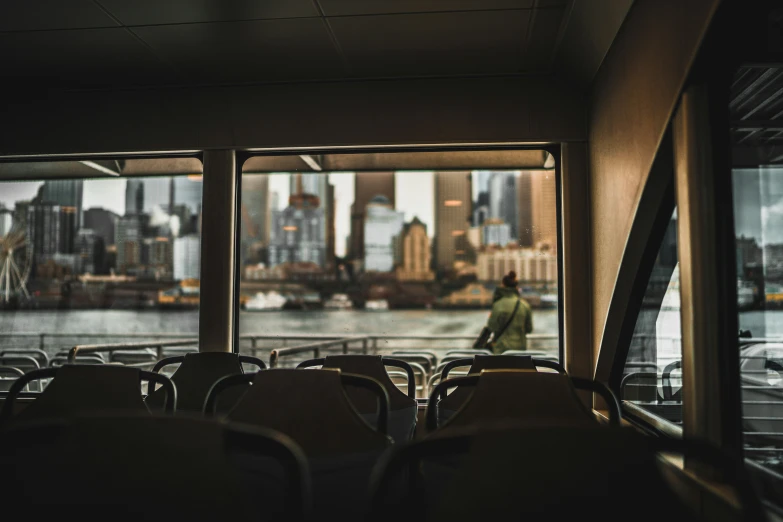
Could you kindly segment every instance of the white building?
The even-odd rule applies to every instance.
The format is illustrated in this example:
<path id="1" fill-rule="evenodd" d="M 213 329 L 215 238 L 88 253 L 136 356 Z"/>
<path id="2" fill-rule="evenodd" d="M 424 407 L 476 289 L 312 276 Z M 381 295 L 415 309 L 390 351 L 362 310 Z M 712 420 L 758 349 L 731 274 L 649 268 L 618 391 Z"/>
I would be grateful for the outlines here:
<path id="1" fill-rule="evenodd" d="M 513 248 L 490 248 L 479 252 L 477 258 L 477 275 L 480 281 L 500 281 L 502 277 L 512 270 L 516 272 L 518 280 L 529 282 L 554 282 L 558 280 L 556 255 L 551 253 L 533 249 Z"/>
<path id="2" fill-rule="evenodd" d="M 200 237 L 197 235 L 188 235 L 174 239 L 173 259 L 174 271 L 174 279 L 178 280 L 191 279 L 199 279 L 200 273 Z"/>
<path id="3" fill-rule="evenodd" d="M 481 228 L 482 232 L 482 239 L 483 245 L 488 245 L 507 246 L 512 240 L 512 235 L 511 226 L 499 219 L 491 218 L 486 220 Z"/>
<path id="4" fill-rule="evenodd" d="M 390 200 L 384 196 L 380 195 L 372 199 L 366 208 L 364 227 L 364 271 L 391 272 L 394 268 L 394 239 L 401 233 L 404 223 L 404 213 L 395 211 L 392 207 Z"/>

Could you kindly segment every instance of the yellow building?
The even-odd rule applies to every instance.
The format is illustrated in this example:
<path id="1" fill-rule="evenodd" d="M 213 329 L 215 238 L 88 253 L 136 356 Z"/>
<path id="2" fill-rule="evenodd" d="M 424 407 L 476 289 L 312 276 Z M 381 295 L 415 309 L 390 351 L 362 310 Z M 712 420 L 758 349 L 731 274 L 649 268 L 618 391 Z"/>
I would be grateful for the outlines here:
<path id="1" fill-rule="evenodd" d="M 486 247 L 478 252 L 477 259 L 477 277 L 483 281 L 499 281 L 510 271 L 515 271 L 520 281 L 535 282 L 554 282 L 558 279 L 556 255 L 548 251 L 511 247 L 500 248 L 492 247 Z"/>
<path id="2" fill-rule="evenodd" d="M 397 261 L 396 276 L 399 281 L 428 281 L 434 279 L 434 273 L 431 269 L 431 256 L 430 243 L 426 227 L 418 218 L 414 217 L 413 221 L 405 225 L 397 240 Z"/>

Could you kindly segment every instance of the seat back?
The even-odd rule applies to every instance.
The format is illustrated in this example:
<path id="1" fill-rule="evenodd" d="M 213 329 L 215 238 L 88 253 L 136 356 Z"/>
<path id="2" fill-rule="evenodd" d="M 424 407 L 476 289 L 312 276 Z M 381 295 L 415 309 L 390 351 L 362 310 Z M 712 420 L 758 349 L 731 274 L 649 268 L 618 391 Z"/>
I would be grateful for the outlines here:
<path id="1" fill-rule="evenodd" d="M 109 354 L 109 362 L 115 362 L 127 365 L 138 365 L 146 363 L 151 367 L 158 359 L 156 351 L 152 349 L 147 349 L 143 350 L 117 350 Z"/>
<path id="2" fill-rule="evenodd" d="M 467 402 L 438 430 L 447 432 L 456 428 L 506 421 L 512 421 L 533 426 L 546 425 L 556 426 L 561 425 L 584 427 L 594 426 L 597 422 L 592 412 L 587 409 L 576 394 L 576 390 L 569 377 L 561 374 L 526 371 L 483 370 L 475 389 Z M 429 408 L 439 408 L 440 404 L 433 395 L 430 400 Z"/>
<path id="3" fill-rule="evenodd" d="M 521 369 L 535 371 L 535 367 L 530 356 L 498 355 L 474 355 L 468 374 L 480 374 L 482 370 L 501 369 Z M 442 411 L 451 412 L 455 412 L 465 404 L 473 393 L 474 389 L 463 387 L 458 387 L 452 393 L 447 396 L 439 403 L 439 407 Z"/>
<path id="4" fill-rule="evenodd" d="M 177 411 L 201 412 L 210 389 L 218 380 L 229 375 L 242 374 L 243 370 L 238 354 L 226 352 L 198 352 L 186 353 L 182 358 L 181 363 L 171 378 L 177 388 Z M 218 411 L 226 412 L 235 405 L 243 393 L 247 391 L 247 387 L 237 387 L 228 390 L 221 396 Z M 157 409 L 162 408 L 165 400 L 165 389 L 157 389 L 148 395 L 145 401 L 150 408 Z"/>
<path id="5" fill-rule="evenodd" d="M 275 369 L 258 372 L 253 379 L 253 384 L 227 416 L 229 420 L 273 429 L 288 435 L 300 445 L 308 456 L 342 455 L 383 450 L 389 443 L 388 437 L 376 431 L 362 419 L 351 404 L 340 380 L 340 371 L 331 369 L 307 371 L 288 369 Z"/>
<path id="6" fill-rule="evenodd" d="M 290 439 L 267 430 L 227 425 L 197 418 L 140 415 L 102 416 L 72 417 L 66 420 L 17 424 L 0 435 L 0 454 L 6 468 L 13 471 L 2 475 L 4 493 L 24 505 L 36 505 L 35 518 L 43 519 L 41 509 L 60 519 L 133 521 L 144 520 L 248 520 L 257 518 L 261 504 L 265 520 L 302 520 L 306 513 L 301 509 L 310 505 L 309 474 L 303 453 Z"/>
<path id="7" fill-rule="evenodd" d="M 40 367 L 47 367 L 49 364 L 49 357 L 47 353 L 40 349 L 24 348 L 10 348 L 6 349 L 0 350 L 0 358 L 6 356 L 13 356 L 17 355 L 28 356 L 36 359 Z"/>
<path id="8" fill-rule="evenodd" d="M 325 357 L 323 368 L 336 368 L 345 373 L 357 374 L 375 379 L 383 385 L 389 395 L 390 403 L 389 435 L 397 442 L 404 442 L 410 440 L 415 429 L 416 417 L 418 406 L 416 400 L 401 391 L 389 376 L 381 356 L 369 355 L 335 355 Z M 374 427 L 377 423 L 377 413 L 378 409 L 377 398 L 370 390 L 348 385 L 344 387 L 349 400 L 359 413 Z"/>
<path id="9" fill-rule="evenodd" d="M 0 391 L 8 391 L 12 385 L 19 377 L 24 376 L 24 372 L 19 369 L 14 367 L 0 366 Z"/>
<path id="10" fill-rule="evenodd" d="M 93 412 L 119 411 L 131 413 L 136 412 L 149 413 L 141 395 L 140 384 L 142 372 L 138 369 L 120 366 L 76 365 L 66 365 L 56 369 L 52 368 L 29 373 L 26 377 L 43 372 L 51 372 L 45 377 L 55 377 L 36 400 L 31 403 L 12 419 L 16 422 L 37 419 L 66 417 Z M 12 401 L 10 396 L 4 405 L 2 418 L 7 421 Z"/>

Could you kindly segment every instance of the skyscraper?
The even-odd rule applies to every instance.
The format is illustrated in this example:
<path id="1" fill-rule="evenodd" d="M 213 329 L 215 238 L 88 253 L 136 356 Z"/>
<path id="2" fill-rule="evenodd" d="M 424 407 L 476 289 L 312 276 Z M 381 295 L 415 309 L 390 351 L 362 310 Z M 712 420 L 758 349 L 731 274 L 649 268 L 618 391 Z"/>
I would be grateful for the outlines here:
<path id="1" fill-rule="evenodd" d="M 201 175 L 191 175 L 189 176 L 179 176 L 173 177 L 173 206 L 183 205 L 187 205 L 191 214 L 197 214 L 202 204 L 203 179 Z"/>
<path id="2" fill-rule="evenodd" d="M 530 171 L 522 171 L 517 179 L 517 197 L 518 231 L 517 242 L 520 247 L 532 247 L 534 243 L 533 238 L 532 196 L 532 181 L 533 173 Z"/>
<path id="3" fill-rule="evenodd" d="M 141 263 L 141 250 L 142 228 L 139 216 L 132 214 L 121 217 L 117 223 L 116 236 L 116 244 L 117 250 L 116 269 L 119 274 L 126 273 L 129 268 L 135 267 Z"/>
<path id="4" fill-rule="evenodd" d="M 396 271 L 397 279 L 401 281 L 426 280 L 434 280 L 434 274 L 431 269 L 431 255 L 430 242 L 425 225 L 415 216 L 413 221 L 404 225 L 403 230 L 397 239 L 396 257 L 398 265 Z"/>
<path id="5" fill-rule="evenodd" d="M 243 175 L 242 179 L 241 204 L 241 265 L 256 264 L 263 261 L 260 257 L 262 249 L 268 246 L 272 207 L 270 203 L 269 184 L 269 179 L 267 175 Z"/>
<path id="6" fill-rule="evenodd" d="M 364 220 L 366 207 L 375 196 L 385 196 L 393 208 L 395 207 L 395 172 L 356 172 L 354 180 L 354 202 L 351 208 L 351 223 L 349 256 L 353 258 L 360 258 L 365 251 L 364 240 Z"/>
<path id="7" fill-rule="evenodd" d="M 194 279 L 200 279 L 200 237 L 196 235 L 186 235 L 188 236 L 179 237 L 174 240 L 173 249 L 173 275 L 175 280 Z"/>
<path id="8" fill-rule="evenodd" d="M 130 179 L 126 181 L 125 204 L 125 216 L 143 214 L 144 208 L 144 185 L 142 179 Z"/>
<path id="9" fill-rule="evenodd" d="M 325 220 L 324 209 L 318 206 L 317 198 L 311 195 L 292 195 L 289 199 L 289 206 L 283 210 L 273 210 L 270 231 L 270 238 L 268 250 L 268 266 L 273 267 L 281 263 L 292 262 L 312 262 L 324 268 L 326 244 L 324 220 Z"/>
<path id="10" fill-rule="evenodd" d="M 557 224 L 556 189 L 554 171 L 532 171 L 531 182 L 531 205 L 533 245 L 538 248 L 548 246 L 551 252 L 556 252 L 558 248 L 557 241 Z"/>
<path id="11" fill-rule="evenodd" d="M 465 253 L 465 249 L 457 248 L 460 237 L 466 236 L 471 221 L 471 178 L 469 172 L 460 171 L 458 172 L 435 172 L 434 177 L 434 199 L 435 235 L 434 260 L 436 268 L 443 269 L 452 269 L 454 261 L 462 261 Z"/>
<path id="12" fill-rule="evenodd" d="M 77 216 L 75 207 L 67 206 L 61 206 L 49 201 L 43 202 L 37 196 L 28 207 L 27 232 L 33 246 L 34 259 L 36 263 L 43 263 L 53 258 L 58 254 L 73 254 L 75 250 L 75 239 L 77 231 Z"/>
<path id="13" fill-rule="evenodd" d="M 363 257 L 365 271 L 389 272 L 394 269 L 394 245 L 395 239 L 402 230 L 404 222 L 404 213 L 395 211 L 389 199 L 380 195 L 373 198 L 366 207 L 364 221 L 364 231 L 365 249 Z"/>
<path id="14" fill-rule="evenodd" d="M 512 172 L 493 172 L 490 177 L 489 182 L 489 217 L 495 219 L 499 219 L 509 225 L 512 238 L 517 238 L 518 223 L 517 212 L 518 202 L 516 184 L 516 174 Z"/>
<path id="15" fill-rule="evenodd" d="M 53 203 L 61 207 L 70 207 L 74 209 L 76 228 L 80 227 L 82 223 L 83 181 L 84 180 L 49 180 L 44 182 L 39 191 L 38 196 L 41 202 L 48 203 Z M 76 229 L 72 232 L 75 236 Z"/>
<path id="16" fill-rule="evenodd" d="M 83 228 L 92 230 L 97 236 L 101 237 L 105 245 L 110 245 L 115 244 L 115 240 L 116 228 L 119 217 L 114 212 L 101 208 L 91 208 L 83 211 Z"/>

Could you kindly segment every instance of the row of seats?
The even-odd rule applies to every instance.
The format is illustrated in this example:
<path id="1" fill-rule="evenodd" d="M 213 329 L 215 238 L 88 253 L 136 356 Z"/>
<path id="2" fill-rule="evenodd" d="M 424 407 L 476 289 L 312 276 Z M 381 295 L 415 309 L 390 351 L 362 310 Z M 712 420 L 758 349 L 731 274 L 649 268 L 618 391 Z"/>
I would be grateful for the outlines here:
<path id="1" fill-rule="evenodd" d="M 1 412 L 4 459 L 23 469 L 10 490 L 22 494 L 41 490 L 35 473 L 25 468 L 31 463 L 58 462 L 58 469 L 89 473 L 88 483 L 99 482 L 96 495 L 109 490 L 107 499 L 121 504 L 128 494 L 118 490 L 135 476 L 150 475 L 149 485 L 161 484 L 155 473 L 166 474 L 169 463 L 182 461 L 184 466 L 216 468 L 215 476 L 230 476 L 229 484 L 242 483 L 232 491 L 254 494 L 265 515 L 294 519 L 307 516 L 311 492 L 316 518 L 358 519 L 371 511 L 373 520 L 414 513 L 441 516 L 442 501 L 454 493 L 449 485 L 474 465 L 472 443 L 478 435 L 468 430 L 502 434 L 486 448 L 503 448 L 504 453 L 480 457 L 514 464 L 502 473 L 520 472 L 528 459 L 546 471 L 550 450 L 591 453 L 584 441 L 628 437 L 601 424 L 575 393 L 578 387 L 602 393 L 610 407 L 611 424 L 620 424 L 620 411 L 615 398 L 606 388 L 587 380 L 571 379 L 564 373 L 536 372 L 537 363 L 531 357 L 478 355 L 471 359 L 468 376 L 443 380 L 434 390 L 427 406 L 427 436 L 422 442 L 409 443 L 416 420 L 416 400 L 399 390 L 387 375 L 385 364 L 408 371 L 400 359 L 385 360 L 379 356 L 333 356 L 300 364 L 301 368 L 243 373 L 242 364 L 254 363 L 263 369 L 263 362 L 228 353 L 197 353 L 178 358 L 180 366 L 170 380 L 158 373 L 120 366 L 67 365 L 26 374 L 12 388 Z M 15 398 L 26 384 L 39 377 L 53 380 L 43 393 L 19 412 Z M 167 482 L 184 495 L 187 488 L 202 492 L 192 479 L 204 476 L 198 470 L 178 484 L 179 473 Z M 533 445 L 508 434 L 520 432 L 529 439 L 541 429 L 554 430 L 554 438 L 543 437 Z M 141 379 L 159 384 L 144 400 L 139 392 Z M 54 495 L 63 502 L 77 494 L 70 486 Z M 236 499 L 228 491 L 223 501 L 245 506 L 246 499 Z M 177 416 L 150 416 L 150 411 L 178 411 Z M 568 446 L 566 438 L 585 433 L 579 444 Z M 161 442 L 148 456 L 141 455 L 158 437 Z M 554 460 L 553 471 L 568 465 L 567 459 Z M 8 448 L 19 444 L 25 451 L 8 455 Z M 435 456 L 435 461 L 422 468 L 422 458 Z M 407 507 L 403 514 L 389 508 L 388 504 Z M 49 477 L 45 485 L 56 488 L 56 479 Z M 141 485 L 125 488 L 141 495 Z M 364 493 L 369 482 L 373 493 L 368 498 Z M 193 517 L 212 513 L 206 507 Z M 174 460 L 164 457 L 166 452 L 176 452 Z M 137 460 L 128 466 L 128 454 Z M 75 449 L 86 455 L 77 459 Z M 280 499 L 299 499 L 281 504 Z M 526 509 L 512 504 L 507 509 Z"/>

